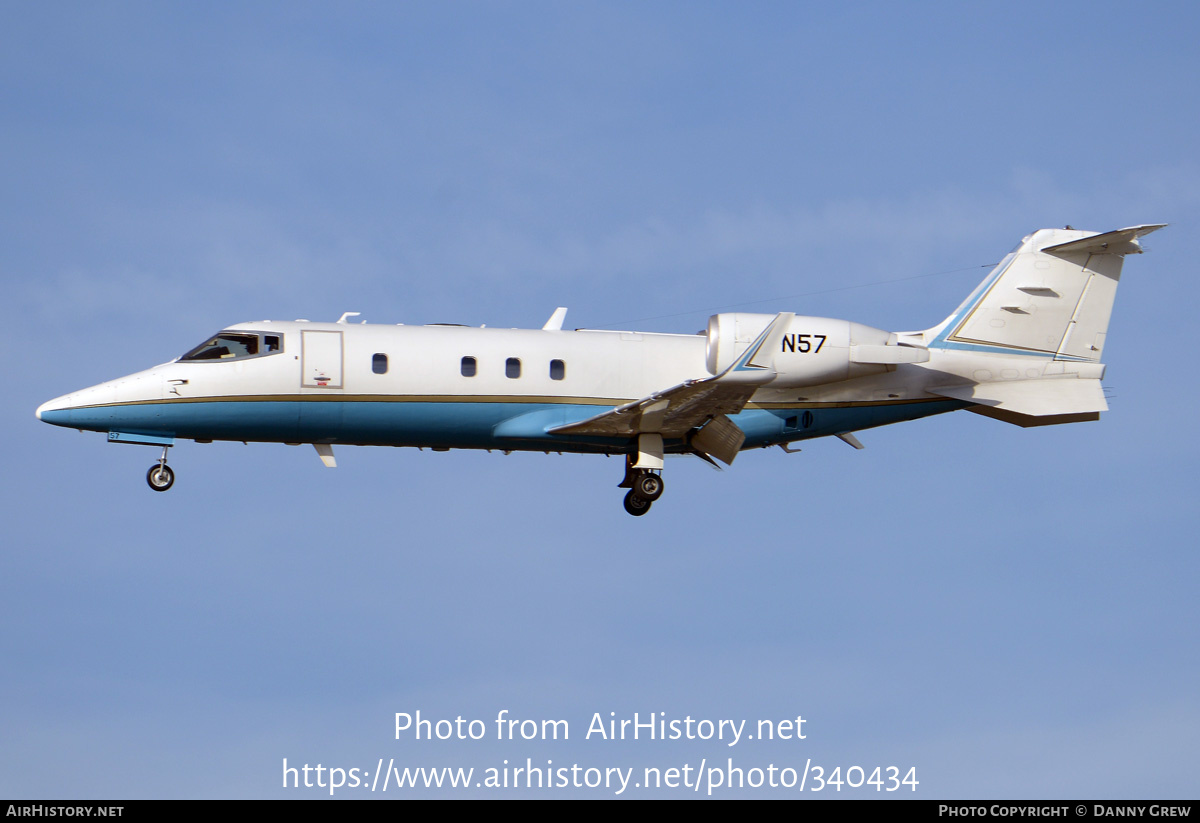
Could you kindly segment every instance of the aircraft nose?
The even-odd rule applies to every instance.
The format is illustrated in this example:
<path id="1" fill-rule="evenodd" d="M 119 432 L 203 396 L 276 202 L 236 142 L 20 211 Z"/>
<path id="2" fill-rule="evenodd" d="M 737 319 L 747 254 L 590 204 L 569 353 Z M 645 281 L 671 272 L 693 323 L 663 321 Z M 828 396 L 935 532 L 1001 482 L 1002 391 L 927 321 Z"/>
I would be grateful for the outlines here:
<path id="1" fill-rule="evenodd" d="M 68 425 L 71 395 L 65 395 L 40 404 L 35 413 L 38 419 L 51 424 L 60 425 Z"/>
<path id="2" fill-rule="evenodd" d="M 39 420 L 50 424 L 84 430 L 108 431 L 112 423 L 112 404 L 117 400 L 118 388 L 128 379 L 122 378 L 75 391 L 50 400 L 38 407 L 35 413 Z"/>

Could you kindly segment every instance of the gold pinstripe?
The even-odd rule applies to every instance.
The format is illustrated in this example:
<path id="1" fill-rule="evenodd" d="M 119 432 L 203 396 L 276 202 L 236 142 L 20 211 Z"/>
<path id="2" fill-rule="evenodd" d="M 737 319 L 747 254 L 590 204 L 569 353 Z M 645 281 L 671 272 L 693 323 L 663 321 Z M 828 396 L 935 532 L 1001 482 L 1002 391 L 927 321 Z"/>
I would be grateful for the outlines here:
<path id="1" fill-rule="evenodd" d="M 187 398 L 166 398 L 116 402 L 70 407 L 76 409 L 111 408 L 129 406 L 229 402 L 372 402 L 395 403 L 487 403 L 616 406 L 632 402 L 637 399 L 549 396 L 453 395 L 350 395 L 313 393 L 308 394 L 252 395 L 227 395 Z M 747 402 L 745 409 L 814 409 L 882 406 L 945 401 L 945 397 L 858 401 L 832 401 L 828 402 L 794 401 Z"/>

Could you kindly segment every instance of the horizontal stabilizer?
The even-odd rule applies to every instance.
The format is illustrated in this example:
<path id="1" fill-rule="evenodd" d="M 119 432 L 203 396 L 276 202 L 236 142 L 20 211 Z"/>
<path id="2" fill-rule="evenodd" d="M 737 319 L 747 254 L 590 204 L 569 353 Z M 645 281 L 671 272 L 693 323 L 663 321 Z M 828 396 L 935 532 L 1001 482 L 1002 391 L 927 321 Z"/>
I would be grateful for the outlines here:
<path id="1" fill-rule="evenodd" d="M 1021 414 L 981 405 L 976 405 L 965 410 L 1025 428 L 1094 421 L 1100 420 L 1100 412 L 1036 416 Z"/>
<path id="2" fill-rule="evenodd" d="M 1139 238 L 1166 226 L 1168 224 L 1148 224 L 1116 230 L 1094 235 L 1082 239 L 1042 248 L 1042 252 L 1058 255 L 1077 253 L 1102 254 L 1140 254 L 1143 250 L 1138 242 Z"/>
<path id="3" fill-rule="evenodd" d="M 938 387 L 928 389 L 931 393 L 1011 413 L 1035 417 L 1100 413 L 1108 409 L 1100 380 L 1063 377 Z"/>

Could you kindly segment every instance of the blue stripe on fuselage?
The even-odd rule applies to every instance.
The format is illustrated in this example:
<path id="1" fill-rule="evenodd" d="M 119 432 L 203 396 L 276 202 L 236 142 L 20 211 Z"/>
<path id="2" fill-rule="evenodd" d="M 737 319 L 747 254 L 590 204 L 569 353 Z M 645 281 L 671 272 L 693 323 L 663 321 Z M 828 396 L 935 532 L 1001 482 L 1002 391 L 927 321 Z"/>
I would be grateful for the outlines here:
<path id="1" fill-rule="evenodd" d="M 74 428 L 176 437 L 182 439 L 281 442 L 320 442 L 371 445 L 582 451 L 625 450 L 631 439 L 548 435 L 545 428 L 581 421 L 596 415 L 597 406 L 580 404 L 410 401 L 406 402 L 344 401 L 228 401 L 133 404 L 62 410 L 43 413 L 44 422 Z M 865 429 L 956 410 L 969 405 L 958 401 L 942 400 L 928 402 L 854 406 L 837 408 L 747 409 L 731 417 L 746 435 L 745 447 L 756 447 Z M 527 417 L 530 426 L 509 425 Z M 674 440 L 675 451 L 683 445 Z"/>

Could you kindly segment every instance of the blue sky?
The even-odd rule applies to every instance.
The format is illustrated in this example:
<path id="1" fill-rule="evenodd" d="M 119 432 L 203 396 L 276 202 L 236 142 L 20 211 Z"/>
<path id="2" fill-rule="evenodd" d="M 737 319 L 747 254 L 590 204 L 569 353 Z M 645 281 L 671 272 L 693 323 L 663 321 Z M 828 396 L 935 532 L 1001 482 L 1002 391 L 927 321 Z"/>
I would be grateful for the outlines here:
<path id="1" fill-rule="evenodd" d="M 5 549 L 0 555 L 0 796 L 53 797 L 323 797 L 280 787 L 282 763 L 491 767 L 503 760 L 643 768 L 734 758 L 737 765 L 916 766 L 920 797 L 1194 797 L 1200 721 L 1197 618 L 1195 382 L 1187 376 L 1197 289 L 1187 254 L 1200 208 L 1194 7 L 1187 4 L 842 4 L 49 4 L 0 5 L 0 275 L 9 308 Z M 691 332 L 728 305 L 840 317 L 900 331 L 937 324 L 1025 233 L 1049 225 L 1105 230 L 1145 222 L 1172 223 L 1127 263 L 1106 350 L 1112 410 L 1098 423 L 1026 431 L 965 412 L 859 434 L 866 451 L 817 440 L 798 455 L 751 451 L 721 475 L 687 458 L 667 464 L 668 493 L 645 519 L 621 511 L 617 459 L 341 449 L 337 471 L 326 471 L 307 447 L 184 444 L 172 454 L 176 488 L 157 496 L 142 481 L 153 452 L 39 424 L 32 410 L 45 399 L 174 358 L 220 326 L 259 318 L 331 320 L 352 309 L 370 321 L 540 326 L 557 305 L 570 306 L 568 325 Z M 594 712 L 675 717 L 808 720 L 806 741 L 607 743 L 581 739 Z M 428 718 L 567 718 L 573 739 L 551 743 L 394 740 L 393 714 L 419 710 Z"/>

